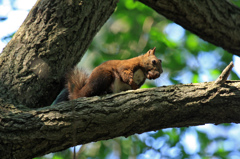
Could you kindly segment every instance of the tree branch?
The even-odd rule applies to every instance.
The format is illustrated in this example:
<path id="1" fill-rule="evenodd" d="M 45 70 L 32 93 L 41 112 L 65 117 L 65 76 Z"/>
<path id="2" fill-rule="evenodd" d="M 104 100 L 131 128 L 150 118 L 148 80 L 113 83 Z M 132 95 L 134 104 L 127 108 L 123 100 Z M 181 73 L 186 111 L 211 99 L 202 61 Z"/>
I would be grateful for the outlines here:
<path id="1" fill-rule="evenodd" d="M 76 144 L 83 144 L 96 141 L 109 139 L 120 136 L 128 136 L 136 133 L 140 133 L 172 127 L 180 127 L 197 125 L 201 125 L 207 123 L 213 123 L 217 124 L 224 123 L 239 123 L 240 119 L 239 115 L 240 109 L 240 81 L 228 81 L 223 85 L 213 85 L 213 82 L 196 84 L 178 85 L 148 89 L 141 89 L 134 91 L 129 91 L 100 97 L 82 98 L 67 102 L 63 102 L 56 105 L 34 110 L 21 110 L 12 108 L 12 110 L 1 105 L 0 112 L 0 154 L 6 158 L 30 158 L 65 149 Z M 31 153 L 28 152 L 31 148 Z"/>
<path id="2" fill-rule="evenodd" d="M 209 0 L 193 1 L 171 0 L 172 1 L 164 0 L 138 0 L 152 8 L 157 12 L 162 15 L 180 25 L 186 29 L 197 35 L 201 38 L 217 46 L 219 46 L 228 51 L 239 56 L 240 54 L 240 37 L 235 35 L 240 35 L 240 8 L 236 7 L 226 0 Z"/>
<path id="3" fill-rule="evenodd" d="M 232 60 L 229 65 L 223 70 L 221 74 L 217 79 L 215 82 L 215 84 L 224 84 L 225 83 L 227 79 L 230 74 L 231 71 L 233 67 L 234 66 Z"/>

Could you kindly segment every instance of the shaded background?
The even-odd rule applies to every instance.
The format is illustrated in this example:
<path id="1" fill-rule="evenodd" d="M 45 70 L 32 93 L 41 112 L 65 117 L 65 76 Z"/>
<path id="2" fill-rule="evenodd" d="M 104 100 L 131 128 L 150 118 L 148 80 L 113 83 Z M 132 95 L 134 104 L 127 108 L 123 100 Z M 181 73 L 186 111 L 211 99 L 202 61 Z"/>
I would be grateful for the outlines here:
<path id="1" fill-rule="evenodd" d="M 233 60 L 235 66 L 233 71 L 230 75 L 229 79 L 239 79 L 240 67 L 239 57 L 230 54 L 219 47 L 212 45 L 155 12 L 150 8 L 138 2 L 131 0 L 120 0 L 115 12 L 95 37 L 79 65 L 90 72 L 94 68 L 105 61 L 115 59 L 126 59 L 134 57 L 144 53 L 151 48 L 156 47 L 156 53 L 157 57 L 162 59 L 164 72 L 161 77 L 153 81 L 148 80 L 142 87 L 145 88 L 183 83 L 192 83 L 207 82 L 215 80 L 220 74 L 223 69 Z M 80 159 L 100 159 L 104 158 L 111 159 L 134 159 L 185 158 L 198 159 L 202 158 L 211 159 L 225 158 L 240 159 L 240 124 L 222 124 L 220 125 L 206 124 L 207 125 L 184 128 L 173 128 L 165 129 L 154 132 L 149 132 L 138 135 L 134 135 L 127 138 L 121 137 L 110 140 L 91 143 L 81 146 L 76 146 L 77 157 Z M 0 52 L 12 37 L 23 21 L 36 0 L 0 0 Z M 70 159 L 73 155 L 73 148 L 60 152 L 46 155 L 36 159 Z M 231 0 L 235 5 L 240 6 L 240 0 Z"/>

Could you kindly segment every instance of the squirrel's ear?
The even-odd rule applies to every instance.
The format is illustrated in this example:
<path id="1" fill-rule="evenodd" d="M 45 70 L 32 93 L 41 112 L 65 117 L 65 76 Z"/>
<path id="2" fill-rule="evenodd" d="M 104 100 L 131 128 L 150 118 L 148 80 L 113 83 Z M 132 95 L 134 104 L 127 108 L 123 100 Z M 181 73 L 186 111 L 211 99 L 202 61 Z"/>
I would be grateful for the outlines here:
<path id="1" fill-rule="evenodd" d="M 155 54 L 156 47 L 154 47 L 151 51 L 154 56 Z"/>
<path id="2" fill-rule="evenodd" d="M 156 47 L 152 48 L 154 49 L 151 49 L 147 52 L 148 56 L 153 55 L 155 55 L 155 51 Z"/>

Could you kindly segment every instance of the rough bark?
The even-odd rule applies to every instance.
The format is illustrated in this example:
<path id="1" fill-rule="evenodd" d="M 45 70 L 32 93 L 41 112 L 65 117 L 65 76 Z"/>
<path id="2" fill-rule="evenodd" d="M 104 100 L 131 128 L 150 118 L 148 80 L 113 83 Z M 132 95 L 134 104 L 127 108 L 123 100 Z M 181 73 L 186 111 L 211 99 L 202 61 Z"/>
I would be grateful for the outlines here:
<path id="1" fill-rule="evenodd" d="M 157 12 L 162 15 L 178 24 L 197 35 L 203 39 L 217 46 L 219 46 L 233 54 L 240 56 L 240 35 L 240 17 L 240 8 L 236 7 L 226 0 L 189 0 L 185 1 L 179 0 L 138 0 L 152 8 Z"/>
<path id="2" fill-rule="evenodd" d="M 119 136 L 128 136 L 133 134 L 173 127 L 180 127 L 198 125 L 209 123 L 219 124 L 222 123 L 240 123 L 240 115 L 240 81 L 228 81 L 222 85 L 217 85 L 213 82 L 196 84 L 178 85 L 149 89 L 142 89 L 114 94 L 101 97 L 81 98 L 73 101 L 60 103 L 58 105 L 32 110 L 25 110 L 15 109 L 11 107 L 1 106 L 0 113 L 1 122 L 0 123 L 0 154 L 3 159 L 16 158 L 30 158 L 52 152 L 62 150 L 74 145 L 88 143 L 94 141 L 110 139 Z"/>
<path id="3" fill-rule="evenodd" d="M 73 0 L 38 0 L 21 26 L 12 39 L 4 49 L 0 57 L 0 93 L 3 98 L 7 99 L 16 104 L 23 104 L 32 107 L 36 107 L 50 105 L 63 86 L 62 79 L 68 69 L 72 68 L 79 61 L 91 42 L 94 36 L 114 11 L 118 0 L 111 0 L 107 1 L 101 0 Z"/>

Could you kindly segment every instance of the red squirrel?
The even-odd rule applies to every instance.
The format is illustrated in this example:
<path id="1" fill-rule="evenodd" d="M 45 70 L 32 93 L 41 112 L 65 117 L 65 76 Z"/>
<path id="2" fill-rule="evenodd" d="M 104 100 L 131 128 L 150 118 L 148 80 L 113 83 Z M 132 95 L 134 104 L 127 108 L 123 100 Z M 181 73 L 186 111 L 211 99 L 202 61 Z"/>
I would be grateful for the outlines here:
<path id="1" fill-rule="evenodd" d="M 76 68 L 67 75 L 67 84 L 66 86 L 68 90 L 68 96 L 69 100 L 76 99 L 80 97 L 87 97 L 106 94 L 109 93 L 116 93 L 127 90 L 134 90 L 140 88 L 143 83 L 145 82 L 146 78 L 151 79 L 155 79 L 159 77 L 162 72 L 161 60 L 155 56 L 155 47 L 149 50 L 146 54 L 126 60 L 113 60 L 107 61 L 96 67 L 92 72 L 89 77 L 84 71 Z"/>

